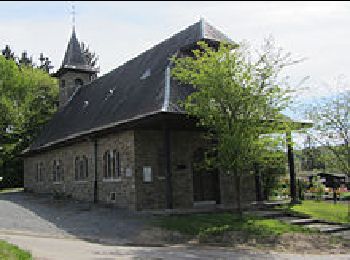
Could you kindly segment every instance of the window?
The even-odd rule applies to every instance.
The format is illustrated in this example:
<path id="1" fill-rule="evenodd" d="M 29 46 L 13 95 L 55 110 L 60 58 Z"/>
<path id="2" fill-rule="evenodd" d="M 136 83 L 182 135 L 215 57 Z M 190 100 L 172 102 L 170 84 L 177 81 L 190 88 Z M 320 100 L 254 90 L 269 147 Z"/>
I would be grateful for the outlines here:
<path id="1" fill-rule="evenodd" d="M 110 195 L 110 201 L 111 201 L 115 202 L 116 200 L 116 192 L 111 192 Z"/>
<path id="2" fill-rule="evenodd" d="M 64 174 L 63 165 L 61 160 L 54 160 L 53 165 L 53 182 L 62 182 L 64 179 Z"/>
<path id="3" fill-rule="evenodd" d="M 35 167 L 36 169 L 36 174 L 35 178 L 36 182 L 43 182 L 44 176 L 44 166 L 43 162 L 39 162 L 41 163 L 36 163 Z"/>
<path id="4" fill-rule="evenodd" d="M 104 153 L 103 158 L 103 177 L 106 179 L 115 179 L 121 177 L 120 168 L 120 164 L 119 153 L 117 150 L 113 150 L 113 151 L 108 150 Z"/>
<path id="5" fill-rule="evenodd" d="M 152 168 L 149 166 L 144 166 L 143 169 L 143 182 L 148 183 L 152 182 Z"/>
<path id="6" fill-rule="evenodd" d="M 75 87 L 79 87 L 83 85 L 83 81 L 79 78 L 78 78 L 76 79 L 75 80 Z"/>
<path id="7" fill-rule="evenodd" d="M 61 80 L 61 87 L 64 88 L 65 88 L 65 80 Z"/>
<path id="8" fill-rule="evenodd" d="M 75 179 L 76 181 L 80 180 L 84 180 L 84 179 L 88 178 L 88 160 L 87 156 L 83 155 L 85 156 L 79 157 L 78 155 L 75 159 Z"/>
<path id="9" fill-rule="evenodd" d="M 115 176 L 117 178 L 121 177 L 120 171 L 120 167 L 119 152 L 118 152 L 115 150 L 113 150 L 113 176 Z"/>
<path id="10" fill-rule="evenodd" d="M 79 180 L 79 167 L 78 169 L 80 159 L 78 155 L 75 159 L 75 164 L 74 162 L 75 170 L 75 180 Z"/>

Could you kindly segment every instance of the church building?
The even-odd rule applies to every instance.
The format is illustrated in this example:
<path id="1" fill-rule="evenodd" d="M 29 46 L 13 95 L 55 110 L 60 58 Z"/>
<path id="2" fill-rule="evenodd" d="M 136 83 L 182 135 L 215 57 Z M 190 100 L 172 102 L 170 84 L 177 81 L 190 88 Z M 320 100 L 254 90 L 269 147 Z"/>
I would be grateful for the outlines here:
<path id="1" fill-rule="evenodd" d="M 216 170 L 200 170 L 194 165 L 202 159 L 205 142 L 202 136 L 204 130 L 197 127 L 195 119 L 189 118 L 178 103 L 194 90 L 190 87 L 181 86 L 170 77 L 172 65 L 169 58 L 175 55 L 189 55 L 198 41 L 203 40 L 212 46 L 217 46 L 220 41 L 233 41 L 202 19 L 201 20 L 163 41 L 117 68 L 102 76 L 97 78 L 97 70 L 91 67 L 84 56 L 74 28 L 61 66 L 55 74 L 59 81 L 59 108 L 57 112 L 43 129 L 38 138 L 24 153 L 24 185 L 26 190 L 38 193 L 60 194 L 68 198 L 104 204 L 105 203 L 132 210 L 186 208 L 195 208 L 199 205 L 210 204 L 219 207 L 232 207 L 236 196 L 233 178 Z M 242 182 L 242 200 L 247 203 L 256 200 L 254 176 L 248 176 Z"/>

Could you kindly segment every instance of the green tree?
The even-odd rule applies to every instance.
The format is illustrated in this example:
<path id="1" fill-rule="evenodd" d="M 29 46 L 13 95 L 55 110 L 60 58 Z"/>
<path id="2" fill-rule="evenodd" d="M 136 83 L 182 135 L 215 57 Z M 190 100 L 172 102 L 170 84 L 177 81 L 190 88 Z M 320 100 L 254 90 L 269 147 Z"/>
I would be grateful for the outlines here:
<path id="1" fill-rule="evenodd" d="M 204 42 L 198 42 L 198 48 L 194 49 L 190 55 L 173 57 L 174 67 L 171 72 L 175 79 L 185 86 L 192 86 L 196 90 L 187 97 L 183 105 L 188 114 L 199 119 L 199 125 L 206 127 L 209 135 L 217 140 L 211 149 L 215 150 L 214 164 L 224 173 L 233 175 L 235 180 L 235 189 L 240 196 L 236 196 L 236 205 L 241 216 L 242 210 L 240 194 L 241 190 L 241 177 L 252 171 L 254 163 L 261 159 L 267 144 L 272 139 L 263 135 L 275 132 L 286 128 L 281 124 L 287 124 L 285 118 L 281 113 L 288 105 L 291 99 L 291 89 L 285 80 L 279 80 L 280 73 L 284 67 L 294 63 L 290 58 L 290 54 L 284 54 L 281 49 L 276 49 L 271 41 L 267 40 L 263 46 L 262 51 L 253 56 L 245 44 L 236 45 L 227 43 L 222 43 L 213 48 Z"/>
<path id="2" fill-rule="evenodd" d="M 305 113 L 308 117 L 314 121 L 314 127 L 310 131 L 310 136 L 319 147 L 323 149 L 321 156 L 328 170 L 344 173 L 350 176 L 350 144 L 349 146 L 350 138 L 350 90 L 346 90 L 345 85 L 339 81 L 342 91 L 339 91 L 331 96 L 324 98 L 319 102 L 313 104 L 306 108 Z M 350 217 L 350 201 L 348 207 L 348 214 Z"/>
<path id="3" fill-rule="evenodd" d="M 1 176 L 5 177 L 1 185 L 7 185 L 11 180 L 6 181 L 7 176 L 14 177 L 9 173 L 19 174 L 21 162 L 18 156 L 33 140 L 37 135 L 41 127 L 51 118 L 52 114 L 56 111 L 58 95 L 58 85 L 56 80 L 43 70 L 28 66 L 23 63 L 19 66 L 13 59 L 8 59 L 4 56 L 0 56 L 0 156 L 0 164 Z"/>

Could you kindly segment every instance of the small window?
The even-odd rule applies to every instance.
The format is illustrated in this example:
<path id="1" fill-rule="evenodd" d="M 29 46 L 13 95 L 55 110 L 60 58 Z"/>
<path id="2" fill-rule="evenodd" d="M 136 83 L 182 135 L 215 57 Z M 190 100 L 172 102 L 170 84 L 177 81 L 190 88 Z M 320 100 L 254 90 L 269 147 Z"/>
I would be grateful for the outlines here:
<path id="1" fill-rule="evenodd" d="M 149 166 L 144 166 L 143 169 L 143 182 L 148 183 L 152 182 L 152 168 Z"/>
<path id="2" fill-rule="evenodd" d="M 83 85 L 83 81 L 79 78 L 78 78 L 76 79 L 75 80 L 75 87 L 79 87 Z"/>
<path id="3" fill-rule="evenodd" d="M 110 201 L 114 201 L 115 203 L 116 199 L 116 192 L 111 192 L 110 195 Z"/>
<path id="4" fill-rule="evenodd" d="M 64 88 L 65 88 L 66 85 L 65 82 L 66 84 L 65 80 L 61 80 L 61 87 Z"/>

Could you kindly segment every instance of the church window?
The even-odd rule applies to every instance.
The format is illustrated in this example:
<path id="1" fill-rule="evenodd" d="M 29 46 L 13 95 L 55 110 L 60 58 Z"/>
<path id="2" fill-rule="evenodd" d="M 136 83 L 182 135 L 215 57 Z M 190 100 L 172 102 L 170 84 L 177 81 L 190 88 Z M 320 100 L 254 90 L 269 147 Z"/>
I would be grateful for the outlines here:
<path id="1" fill-rule="evenodd" d="M 64 171 L 63 164 L 61 160 L 54 160 L 53 165 L 53 182 L 56 183 L 62 182 L 64 179 Z"/>
<path id="2" fill-rule="evenodd" d="M 104 179 L 116 179 L 120 177 L 121 177 L 120 166 L 120 159 L 119 152 L 116 150 L 110 151 L 112 150 L 108 150 L 104 153 L 103 158 L 103 175 Z"/>
<path id="3" fill-rule="evenodd" d="M 39 162 L 41 163 L 36 163 L 36 174 L 35 178 L 36 182 L 43 182 L 44 176 L 44 166 L 43 162 Z"/>
<path id="4" fill-rule="evenodd" d="M 75 159 L 75 179 L 76 181 L 85 180 L 88 176 L 88 159 L 85 155 L 81 157 L 77 156 Z"/>

